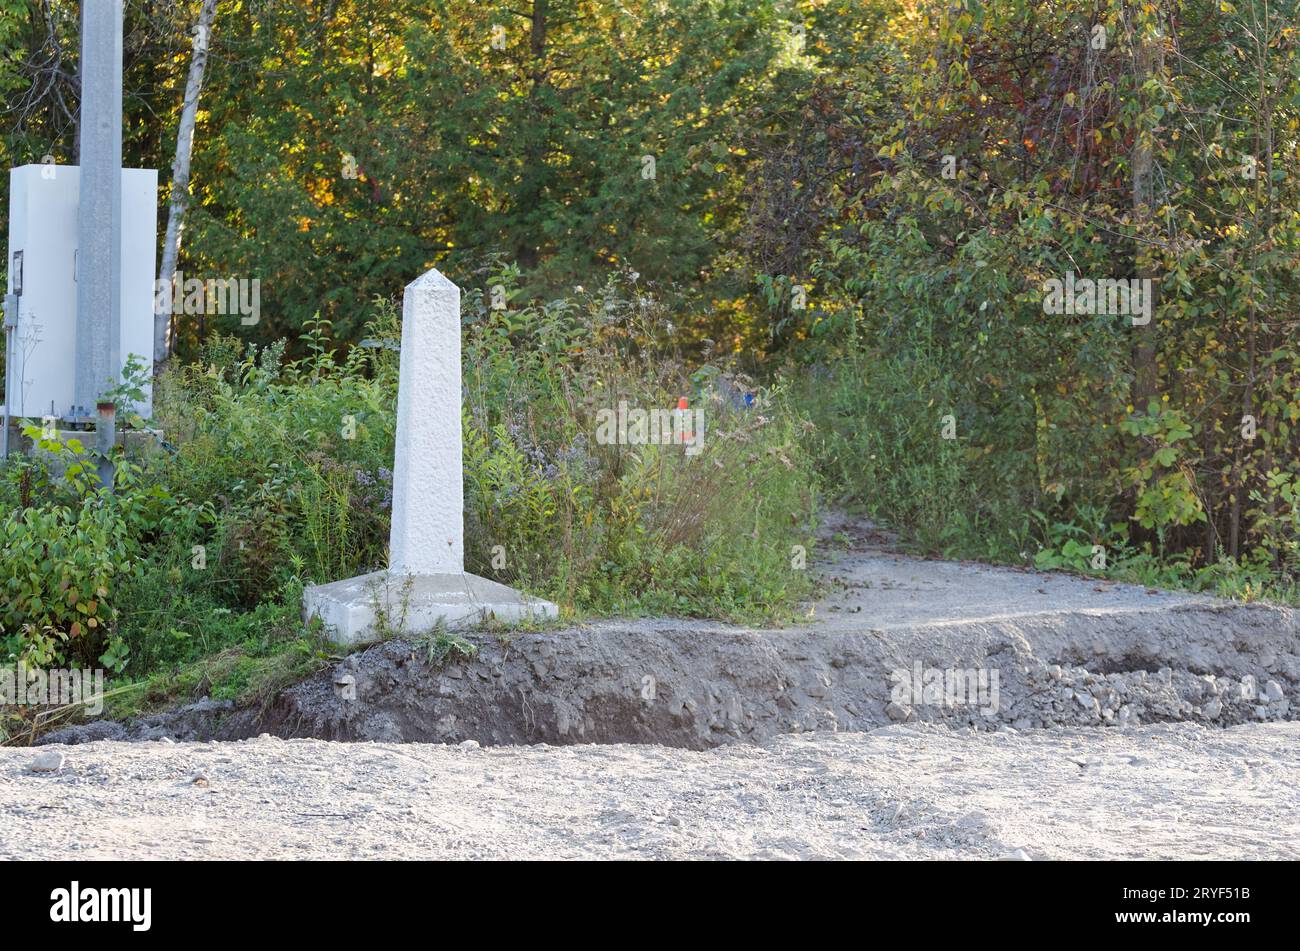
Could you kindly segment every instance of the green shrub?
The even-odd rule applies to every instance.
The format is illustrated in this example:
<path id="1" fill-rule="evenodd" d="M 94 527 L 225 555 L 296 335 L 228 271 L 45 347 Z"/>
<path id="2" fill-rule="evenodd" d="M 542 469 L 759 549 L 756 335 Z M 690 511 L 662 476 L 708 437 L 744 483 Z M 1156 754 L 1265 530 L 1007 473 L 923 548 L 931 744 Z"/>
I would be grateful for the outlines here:
<path id="1" fill-rule="evenodd" d="M 23 487 L 19 493 L 28 503 L 8 512 L 0 526 L 0 628 L 5 658 L 35 666 L 104 664 L 118 671 L 125 666 L 129 650 L 113 629 L 120 609 L 121 588 L 138 572 L 140 543 L 156 535 L 169 520 L 171 501 L 164 489 L 142 483 L 140 468 L 118 455 L 112 491 L 102 487 L 82 444 L 74 438 L 65 443 L 42 435 L 40 430 L 29 426 L 25 432 L 39 451 L 36 462 L 17 462 L 6 476 Z"/>
<path id="2" fill-rule="evenodd" d="M 88 498 L 75 510 L 60 506 L 44 510 L 30 509 L 9 514 L 0 528 L 0 628 L 5 632 L 3 653 L 32 667 L 97 664 L 108 647 L 108 634 L 115 617 L 119 583 L 133 571 L 128 534 L 119 510 L 99 496 Z"/>
<path id="3" fill-rule="evenodd" d="M 613 281 L 596 294 L 496 311 L 478 293 L 466 294 L 466 402 L 464 422 L 468 568 L 489 577 L 536 590 L 579 611 L 602 613 L 660 613 L 766 620 L 781 615 L 810 588 L 797 548 L 810 548 L 817 478 L 801 440 L 803 421 L 779 389 L 768 391 L 712 364 L 691 368 L 662 337 L 673 318 L 654 297 Z M 705 413 L 704 437 L 696 455 L 677 445 L 602 445 L 598 440 L 601 412 L 614 412 L 621 402 L 643 409 L 675 407 L 681 398 Z M 503 269 L 487 277 L 513 299 L 513 273 Z"/>
<path id="4" fill-rule="evenodd" d="M 43 455 L 7 466 L 0 491 L 15 503 L 2 529 L 0 650 L 9 662 L 106 664 L 130 677 L 164 680 L 163 695 L 179 689 L 242 697 L 314 663 L 318 648 L 299 618 L 302 586 L 381 569 L 387 562 L 400 326 L 394 304 L 380 301 L 365 334 L 367 345 L 340 352 L 323 320 L 308 323 L 297 362 L 283 365 L 284 344 L 251 350 L 232 338 L 214 338 L 198 364 L 170 368 L 155 387 L 155 413 L 167 443 L 118 456 L 113 493 L 102 490 L 81 444 L 39 440 Z M 810 589 L 806 568 L 817 479 L 801 440 L 805 425 L 780 388 L 764 389 L 711 363 L 692 369 L 659 330 L 671 318 L 652 297 L 613 281 L 600 292 L 493 312 L 477 292 L 466 293 L 464 444 L 467 568 L 555 599 L 571 613 L 659 613 L 759 620 L 780 618 Z M 597 416 L 624 400 L 637 407 L 669 409 L 682 397 L 705 412 L 705 433 L 697 455 L 678 445 L 600 445 Z M 183 672 L 197 667 L 211 672 L 195 680 Z"/>

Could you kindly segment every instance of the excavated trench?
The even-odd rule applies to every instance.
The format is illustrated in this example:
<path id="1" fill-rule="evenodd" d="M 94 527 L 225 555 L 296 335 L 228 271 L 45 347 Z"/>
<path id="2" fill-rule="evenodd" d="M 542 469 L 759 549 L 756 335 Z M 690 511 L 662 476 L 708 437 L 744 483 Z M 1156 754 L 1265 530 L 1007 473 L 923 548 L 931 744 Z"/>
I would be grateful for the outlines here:
<path id="1" fill-rule="evenodd" d="M 614 623 L 550 633 L 519 635 L 508 642 L 476 637 L 477 657 L 434 670 L 413 646 L 397 640 L 352 656 L 336 669 L 284 693 L 264 717 L 227 725 L 242 735 L 257 731 L 345 740 L 452 742 L 474 740 L 482 744 L 649 743 L 699 749 L 737 741 L 759 742 L 780 733 L 872 729 L 895 721 L 936 720 L 979 729 L 1134 725 L 1155 721 L 1194 721 L 1219 725 L 1292 718 L 1291 701 L 1300 679 L 1300 637 L 1293 611 L 1243 605 L 1233 609 L 1097 618 L 1032 617 L 922 629 L 862 632 L 740 631 L 668 622 Z M 1182 657 L 1127 647 L 1114 655 L 1105 649 L 1127 629 L 1134 639 L 1168 644 L 1188 629 L 1201 627 L 1235 635 L 1219 653 L 1188 643 Z M 1106 627 L 1106 639 L 1042 657 L 1032 646 L 1044 620 L 1054 641 L 1076 624 L 1085 638 Z"/>
<path id="2" fill-rule="evenodd" d="M 500 744 L 647 743 L 698 749 L 795 732 L 870 730 L 893 722 L 936 721 L 983 730 L 1088 726 L 1121 728 L 1156 721 L 1193 721 L 1219 726 L 1294 718 L 1300 679 L 1300 612 L 1280 606 L 1234 603 L 1066 575 L 909 557 L 871 525 L 833 517 L 823 528 L 841 548 L 817 568 L 829 592 L 811 607 L 807 626 L 763 631 L 685 620 L 610 621 L 549 631 L 466 635 L 476 654 L 438 665 L 419 644 L 395 639 L 352 654 L 336 666 L 280 693 L 267 709 L 238 709 L 206 699 L 179 710 L 124 724 L 103 721 L 66 728 L 46 736 L 45 742 L 80 742 L 98 739 L 240 739 L 261 734 L 338 740 Z"/>
<path id="3" fill-rule="evenodd" d="M 815 606 L 816 621 L 797 629 L 753 630 L 682 620 L 613 621 L 540 632 L 468 635 L 476 655 L 436 665 L 420 645 L 398 639 L 373 646 L 281 693 L 266 710 L 239 710 L 209 701 L 130 724 L 100 723 L 72 727 L 46 737 L 46 743 L 100 739 L 238 739 L 261 734 L 353 741 L 507 744 L 642 743 L 697 749 L 797 732 L 870 730 L 893 722 L 936 721 L 975 729 L 1077 727 L 1119 728 L 1157 721 L 1192 721 L 1219 726 L 1295 718 L 1293 700 L 1300 685 L 1300 614 L 1288 608 L 1161 593 L 1066 576 L 912 559 L 888 551 L 856 550 L 825 569 L 833 592 Z"/>

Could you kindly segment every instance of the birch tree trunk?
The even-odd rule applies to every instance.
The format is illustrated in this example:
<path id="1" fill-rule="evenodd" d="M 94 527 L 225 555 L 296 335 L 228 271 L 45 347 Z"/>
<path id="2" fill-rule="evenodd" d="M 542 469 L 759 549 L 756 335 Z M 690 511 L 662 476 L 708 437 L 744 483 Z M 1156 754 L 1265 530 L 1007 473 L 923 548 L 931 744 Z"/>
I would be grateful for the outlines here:
<path id="1" fill-rule="evenodd" d="M 167 227 L 164 242 L 159 277 L 170 285 L 176 274 L 185 211 L 188 204 L 190 171 L 196 115 L 209 51 L 212 25 L 215 17 L 218 0 L 204 0 L 195 26 L 192 57 L 183 101 L 174 162 Z M 173 347 L 173 317 L 170 306 L 164 312 L 155 314 L 154 341 L 154 359 L 155 371 L 165 363 Z"/>

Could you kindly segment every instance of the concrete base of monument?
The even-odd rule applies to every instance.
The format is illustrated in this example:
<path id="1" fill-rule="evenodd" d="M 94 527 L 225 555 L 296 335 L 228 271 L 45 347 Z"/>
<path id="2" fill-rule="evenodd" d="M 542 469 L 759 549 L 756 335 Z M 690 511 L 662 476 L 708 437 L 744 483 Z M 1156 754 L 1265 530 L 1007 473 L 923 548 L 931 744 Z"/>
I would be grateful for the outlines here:
<path id="1" fill-rule="evenodd" d="M 489 621 L 506 622 L 557 617 L 559 608 L 549 601 L 531 598 L 508 586 L 468 573 L 452 574 L 400 574 L 389 571 L 380 571 L 327 584 L 309 587 L 304 590 L 304 620 L 319 616 L 332 640 L 343 645 L 373 640 L 385 634 L 417 634 L 432 629 L 440 622 L 449 628 L 465 628 Z"/>

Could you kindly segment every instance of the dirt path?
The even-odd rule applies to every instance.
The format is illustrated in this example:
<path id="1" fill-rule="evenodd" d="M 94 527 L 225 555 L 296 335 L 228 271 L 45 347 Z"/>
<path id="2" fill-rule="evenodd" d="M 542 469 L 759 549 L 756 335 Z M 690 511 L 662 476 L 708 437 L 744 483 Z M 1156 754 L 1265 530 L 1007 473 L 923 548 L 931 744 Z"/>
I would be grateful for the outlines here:
<path id="1" fill-rule="evenodd" d="M 1111 858 L 1300 858 L 1300 723 L 1270 723 L 1215 729 L 1185 723 L 1123 730 L 1091 728 L 972 734 L 935 725 L 895 726 L 859 734 L 809 734 L 703 751 L 629 745 L 471 748 L 424 744 L 358 744 L 265 738 L 231 743 L 188 744 L 100 742 L 62 749 L 66 762 L 56 773 L 30 773 L 27 764 L 50 749 L 0 749 L 0 858 L 605 858 L 999 858 L 1021 851 L 1032 859 Z"/>

